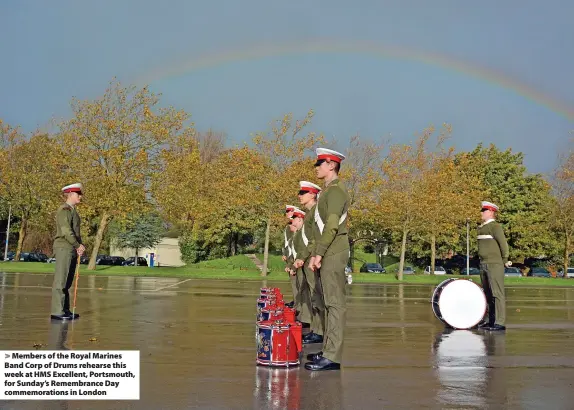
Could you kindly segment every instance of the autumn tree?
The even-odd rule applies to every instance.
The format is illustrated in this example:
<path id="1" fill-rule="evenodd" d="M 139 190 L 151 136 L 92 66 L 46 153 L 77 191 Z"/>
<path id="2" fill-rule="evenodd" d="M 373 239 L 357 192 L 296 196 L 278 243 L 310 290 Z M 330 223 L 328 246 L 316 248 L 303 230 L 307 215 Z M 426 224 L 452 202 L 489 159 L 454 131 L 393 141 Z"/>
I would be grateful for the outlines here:
<path id="1" fill-rule="evenodd" d="M 414 231 L 418 233 L 423 240 L 430 245 L 430 273 L 434 274 L 437 244 L 437 240 L 454 244 L 458 239 L 459 227 L 465 225 L 466 219 L 475 219 L 477 206 L 483 194 L 482 183 L 479 175 L 462 172 L 466 167 L 465 158 L 461 157 L 457 164 L 454 160 L 454 148 L 446 149 L 442 148 L 428 154 L 429 165 L 421 181 L 421 191 L 418 199 L 419 203 L 416 228 Z"/>
<path id="2" fill-rule="evenodd" d="M 407 239 L 420 222 L 421 204 L 424 199 L 424 178 L 429 175 L 430 164 L 427 149 L 427 144 L 435 130 L 433 126 L 425 129 L 414 144 L 396 144 L 391 146 L 388 155 L 384 159 L 381 167 L 382 175 L 380 179 L 376 179 L 371 182 L 369 189 L 371 193 L 365 200 L 370 210 L 369 216 L 373 225 L 378 224 L 381 228 L 385 227 L 401 234 L 400 262 L 399 262 L 398 279 L 402 281 Z M 444 126 L 442 131 L 438 138 L 438 147 L 450 131 L 449 126 Z"/>
<path id="3" fill-rule="evenodd" d="M 133 86 L 123 87 L 119 82 L 113 81 L 102 97 L 92 100 L 82 100 L 73 99 L 71 104 L 73 118 L 60 124 L 59 141 L 62 151 L 74 154 L 67 156 L 69 178 L 82 182 L 85 186 L 84 208 L 83 213 L 87 217 L 96 216 L 99 220 L 88 269 L 95 270 L 95 260 L 108 225 L 115 218 L 121 218 L 136 211 L 146 203 L 150 187 L 151 176 L 158 170 L 160 154 L 163 148 L 177 135 L 193 132 L 191 128 L 185 126 L 188 115 L 171 107 L 159 108 L 159 95 L 153 93 L 146 87 L 139 89 Z"/>
<path id="4" fill-rule="evenodd" d="M 45 134 L 34 134 L 28 140 L 19 130 L 0 121 L 0 195 L 12 206 L 12 214 L 18 219 L 19 231 L 15 260 L 19 260 L 20 255 L 30 227 L 35 226 L 40 230 L 47 230 L 51 226 L 49 220 L 53 215 L 60 201 L 61 173 L 61 154 L 53 143 L 52 138 Z"/>
<path id="5" fill-rule="evenodd" d="M 368 214 L 368 199 L 371 188 L 370 183 L 380 178 L 382 155 L 385 143 L 376 141 L 370 141 L 357 135 L 350 138 L 348 147 L 344 153 L 346 157 L 339 175 L 346 185 L 350 198 L 350 203 L 348 215 L 351 251 L 350 264 L 354 256 L 354 246 L 357 241 L 366 240 L 379 240 L 384 236 L 379 226 L 370 224 Z"/>
<path id="6" fill-rule="evenodd" d="M 314 114 L 311 109 L 303 119 L 294 121 L 292 114 L 287 114 L 280 120 L 274 122 L 270 131 L 256 133 L 253 137 L 253 142 L 257 150 L 269 163 L 266 184 L 261 187 L 260 195 L 264 196 L 266 200 L 261 207 L 261 213 L 264 217 L 265 231 L 264 257 L 262 275 L 267 275 L 268 258 L 271 229 L 275 221 L 279 221 L 284 211 L 285 203 L 291 203 L 296 201 L 296 194 L 298 187 L 298 179 L 303 175 L 311 175 L 307 170 L 313 170 L 311 157 L 306 162 L 307 154 L 319 144 L 324 141 L 324 137 L 311 132 L 303 135 L 302 131 L 311 121 Z M 301 165 L 293 167 L 294 162 Z"/>
<path id="7" fill-rule="evenodd" d="M 237 253 L 240 236 L 251 233 L 254 227 L 260 225 L 264 219 L 261 209 L 265 207 L 268 199 L 265 195 L 265 188 L 269 181 L 270 166 L 268 160 L 258 152 L 246 146 L 226 150 L 213 161 L 205 166 L 205 170 L 208 180 L 199 193 L 194 214 L 196 219 L 193 229 L 195 237 L 207 245 L 224 245 L 227 249 L 226 256 L 232 256 Z"/>
<path id="8" fill-rule="evenodd" d="M 566 273 L 569 265 L 571 253 L 574 251 L 574 151 L 571 150 L 567 156 L 561 158 L 560 166 L 556 169 L 552 182 L 553 184 L 553 192 L 554 196 L 551 205 L 550 224 L 559 234 L 562 241 L 564 278 L 568 277 Z"/>

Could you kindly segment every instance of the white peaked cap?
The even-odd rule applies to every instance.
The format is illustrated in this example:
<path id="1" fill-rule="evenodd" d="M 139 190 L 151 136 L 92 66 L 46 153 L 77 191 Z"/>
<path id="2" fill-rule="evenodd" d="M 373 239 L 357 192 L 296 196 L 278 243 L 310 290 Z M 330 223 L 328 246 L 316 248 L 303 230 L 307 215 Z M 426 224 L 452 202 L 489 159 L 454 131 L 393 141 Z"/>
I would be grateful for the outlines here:
<path id="1" fill-rule="evenodd" d="M 71 184 L 63 187 L 62 190 L 63 193 L 75 192 L 82 193 L 83 191 L 83 185 L 80 183 L 74 183 L 76 184 Z"/>
<path id="2" fill-rule="evenodd" d="M 489 209 L 493 211 L 498 211 L 499 209 L 499 208 L 496 204 L 486 201 L 482 201 L 481 203 L 481 207 L 484 208 Z"/>
<path id="3" fill-rule="evenodd" d="M 313 183 L 306 181 L 300 181 L 299 183 L 301 191 L 302 190 L 307 190 L 314 193 L 317 193 L 321 191 L 321 188 L 317 185 Z"/>

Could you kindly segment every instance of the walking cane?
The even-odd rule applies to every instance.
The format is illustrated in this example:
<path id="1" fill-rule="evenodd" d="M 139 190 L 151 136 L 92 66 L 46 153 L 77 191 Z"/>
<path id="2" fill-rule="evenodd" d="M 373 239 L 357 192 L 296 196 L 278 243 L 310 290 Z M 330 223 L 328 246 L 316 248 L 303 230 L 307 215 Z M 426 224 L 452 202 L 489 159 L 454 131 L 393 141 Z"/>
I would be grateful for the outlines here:
<path id="1" fill-rule="evenodd" d="M 72 315 L 72 319 L 74 319 L 75 315 L 76 302 L 77 296 L 77 288 L 79 277 L 80 258 L 79 254 L 77 258 L 77 263 L 75 271 L 75 276 L 74 297 Z"/>

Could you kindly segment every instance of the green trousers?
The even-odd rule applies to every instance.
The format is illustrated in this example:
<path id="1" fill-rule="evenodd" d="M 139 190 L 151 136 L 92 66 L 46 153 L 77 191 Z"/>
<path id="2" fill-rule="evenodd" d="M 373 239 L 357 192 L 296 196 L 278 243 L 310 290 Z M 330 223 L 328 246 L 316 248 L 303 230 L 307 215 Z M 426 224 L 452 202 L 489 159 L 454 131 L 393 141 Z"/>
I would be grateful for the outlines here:
<path id="1" fill-rule="evenodd" d="M 333 255 L 325 255 L 321 262 L 321 268 L 319 274 L 324 298 L 325 310 L 325 332 L 323 342 L 323 357 L 337 363 L 341 363 L 343 350 L 344 331 L 346 320 L 346 283 L 345 268 L 347 265 L 349 257 L 349 250 L 346 249 Z"/>
<path id="2" fill-rule="evenodd" d="M 480 274 L 483 287 L 486 297 L 488 305 L 489 319 L 489 324 L 494 324 L 505 325 L 505 300 L 504 277 L 504 265 L 501 263 L 481 263 L 480 268 Z"/>
<path id="3" fill-rule="evenodd" d="M 311 321 L 310 323 L 312 332 L 319 335 L 324 335 L 325 329 L 325 308 L 320 279 L 317 273 L 308 268 L 308 261 L 307 259 L 302 270 L 302 274 L 309 290 L 311 313 Z"/>
<path id="4" fill-rule="evenodd" d="M 51 311 L 51 315 L 60 315 L 71 309 L 70 308 L 70 303 L 69 290 L 73 283 L 77 261 L 77 251 L 73 248 L 55 248 L 54 251 L 56 260 L 55 267 L 55 271 L 52 288 Z"/>
<path id="5" fill-rule="evenodd" d="M 302 322 L 312 324 L 312 311 L 311 296 L 310 289 L 305 279 L 304 273 L 300 267 L 297 271 L 296 279 L 297 277 L 298 295 L 296 304 L 300 313 L 299 320 Z"/>

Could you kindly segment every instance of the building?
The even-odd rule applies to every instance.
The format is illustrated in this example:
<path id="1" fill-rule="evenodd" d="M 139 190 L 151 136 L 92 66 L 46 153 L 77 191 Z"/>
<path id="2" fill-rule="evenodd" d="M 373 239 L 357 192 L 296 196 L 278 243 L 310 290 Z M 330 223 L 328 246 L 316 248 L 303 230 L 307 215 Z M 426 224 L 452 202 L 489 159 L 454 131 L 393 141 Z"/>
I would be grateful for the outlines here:
<path id="1" fill-rule="evenodd" d="M 154 266 L 173 267 L 177 267 L 185 265 L 181 258 L 181 254 L 179 246 L 178 238 L 170 238 L 164 237 L 159 244 L 152 248 L 143 248 L 138 250 L 138 256 L 145 257 L 148 262 L 148 266 L 149 266 L 152 253 L 154 256 Z M 135 256 L 135 249 L 125 248 L 127 249 L 119 249 L 112 245 L 110 248 L 110 255 L 115 256 L 122 256 L 126 258 Z"/>

